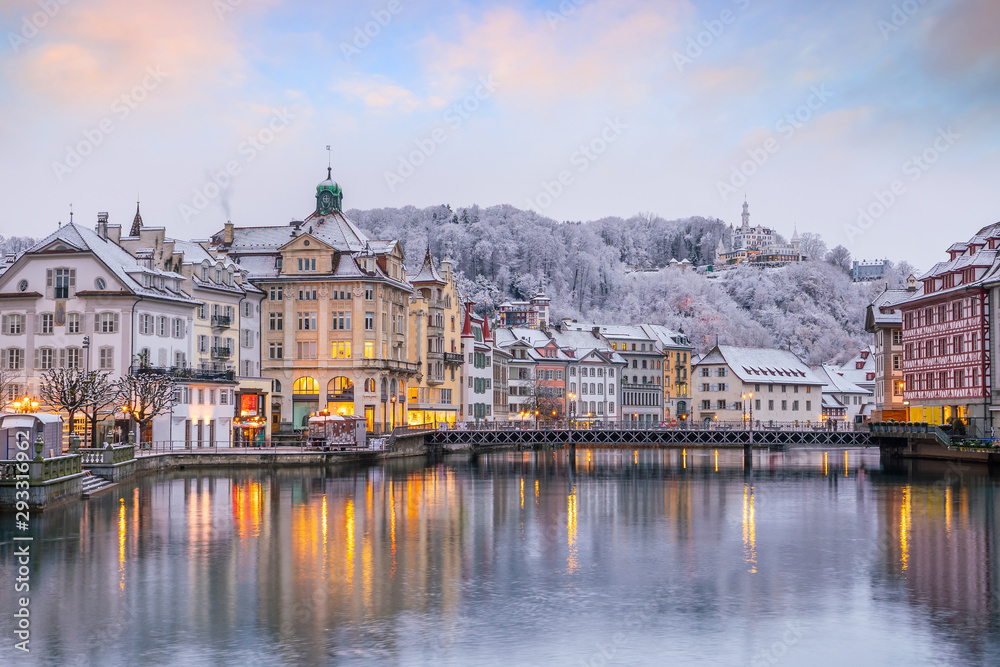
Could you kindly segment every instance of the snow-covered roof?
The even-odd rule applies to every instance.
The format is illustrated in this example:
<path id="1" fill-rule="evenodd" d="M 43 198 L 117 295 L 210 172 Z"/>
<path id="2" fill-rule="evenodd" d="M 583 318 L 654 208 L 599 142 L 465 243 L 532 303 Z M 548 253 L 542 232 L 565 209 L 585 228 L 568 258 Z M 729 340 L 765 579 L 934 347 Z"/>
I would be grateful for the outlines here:
<path id="1" fill-rule="evenodd" d="M 823 389 L 824 393 L 832 393 L 868 395 L 873 394 L 870 390 L 863 388 L 852 382 L 834 366 L 823 365 L 813 370 L 817 376 L 823 380 L 826 386 Z"/>
<path id="2" fill-rule="evenodd" d="M 183 292 L 156 288 L 156 281 L 149 287 L 145 287 L 138 276 L 145 275 L 164 278 L 170 281 L 181 281 L 185 278 L 177 273 L 141 266 L 134 257 L 114 242 L 100 237 L 97 233 L 77 223 L 68 223 L 27 250 L 21 257 L 39 253 L 50 246 L 66 245 L 67 249 L 82 252 L 91 252 L 123 285 L 129 292 L 148 298 L 155 298 L 193 304 L 202 303 Z"/>
<path id="3" fill-rule="evenodd" d="M 233 240 L 227 249 L 236 254 L 274 252 L 289 241 L 294 234 L 308 233 L 342 252 L 361 252 L 373 243 L 377 243 L 381 249 L 392 242 L 383 241 L 373 242 L 358 227 L 339 211 L 324 215 L 313 212 L 304 221 L 282 226 L 233 227 Z M 213 235 L 213 243 L 221 243 L 225 232 L 220 231 Z"/>
<path id="4" fill-rule="evenodd" d="M 870 331 L 874 330 L 874 325 L 883 324 L 881 325 L 902 324 L 902 314 L 898 307 L 899 304 L 911 297 L 913 293 L 905 289 L 886 289 L 873 300 L 868 309 L 866 327 Z"/>
<path id="5" fill-rule="evenodd" d="M 845 409 L 845 405 L 834 396 L 833 395 L 824 393 L 822 396 L 822 408 L 834 408 Z"/>
<path id="6" fill-rule="evenodd" d="M 745 348 L 719 345 L 715 347 L 700 360 L 696 365 L 725 364 L 742 380 L 749 383 L 773 383 L 807 385 L 823 385 L 824 381 L 815 374 L 806 364 L 790 351 L 773 349 Z"/>
<path id="7" fill-rule="evenodd" d="M 652 337 L 665 347 L 672 347 L 693 348 L 686 335 L 682 332 L 674 331 L 663 325 L 649 324 L 643 324 L 639 326 Z"/>
<path id="8" fill-rule="evenodd" d="M 422 284 L 431 283 L 443 285 L 447 283 L 434 266 L 429 248 L 428 248 L 423 261 L 420 271 L 416 274 L 408 277 L 410 282 L 416 284 Z"/>

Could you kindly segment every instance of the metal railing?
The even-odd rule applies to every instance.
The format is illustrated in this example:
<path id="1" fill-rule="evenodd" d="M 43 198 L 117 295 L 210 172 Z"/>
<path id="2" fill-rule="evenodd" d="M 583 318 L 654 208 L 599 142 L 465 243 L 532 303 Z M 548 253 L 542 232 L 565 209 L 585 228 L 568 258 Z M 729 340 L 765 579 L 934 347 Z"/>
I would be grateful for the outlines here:
<path id="1" fill-rule="evenodd" d="M 215 347 L 214 345 L 211 349 L 211 354 L 212 358 L 219 359 L 229 359 L 232 355 L 232 347 Z"/>
<path id="2" fill-rule="evenodd" d="M 367 369 L 384 370 L 412 373 L 418 373 L 420 364 L 416 363 L 390 359 L 362 359 L 362 367 Z"/>
<path id="3" fill-rule="evenodd" d="M 226 370 L 208 370 L 180 367 L 133 367 L 129 370 L 131 374 L 150 374 L 165 375 L 177 379 L 214 382 L 231 382 L 235 381 L 235 375 L 234 371 Z"/>
<path id="4" fill-rule="evenodd" d="M 539 419 L 536 424 L 535 418 L 523 420 L 454 422 L 454 424 L 441 424 L 435 429 L 426 426 L 402 427 L 398 428 L 418 428 L 424 430 L 473 430 L 482 431 L 507 430 L 607 430 L 652 431 L 683 430 L 706 431 L 725 430 L 782 431 L 823 431 L 846 432 L 865 431 L 860 425 L 839 423 L 834 429 L 825 422 L 755 422 L 752 428 L 745 422 L 727 422 L 713 421 L 707 424 L 703 422 L 680 421 L 674 426 L 660 422 L 652 424 L 643 421 L 637 422 L 630 420 L 607 421 L 599 419 Z"/>
<path id="5" fill-rule="evenodd" d="M 464 356 L 459 353 L 448 352 L 444 352 L 444 361 L 447 363 L 453 363 L 460 364 L 464 363 Z"/>
<path id="6" fill-rule="evenodd" d="M 232 317 L 225 315 L 213 315 L 211 321 L 213 327 L 220 328 L 229 328 L 232 323 Z"/>

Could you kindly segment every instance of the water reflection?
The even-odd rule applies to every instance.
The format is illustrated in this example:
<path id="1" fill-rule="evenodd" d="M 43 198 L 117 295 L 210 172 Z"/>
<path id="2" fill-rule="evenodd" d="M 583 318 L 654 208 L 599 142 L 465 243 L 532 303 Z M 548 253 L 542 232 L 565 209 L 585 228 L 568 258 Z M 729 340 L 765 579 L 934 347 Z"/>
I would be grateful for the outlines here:
<path id="1" fill-rule="evenodd" d="M 584 663 L 610 645 L 621 664 L 760 663 L 793 622 L 803 624 L 796 644 L 785 646 L 787 664 L 989 663 L 998 655 L 997 506 L 995 481 L 980 471 L 913 466 L 883 470 L 874 452 L 827 450 L 754 453 L 753 472 L 744 475 L 742 452 L 729 450 L 578 450 L 539 453 L 505 452 L 432 461 L 396 461 L 379 467 L 335 470 L 180 472 L 119 487 L 113 494 L 39 514 L 32 608 L 38 662 L 53 664 L 210 664 L 257 661 L 261 664 L 325 664 L 379 661 L 446 664 L 493 663 Z M 5 580 L 14 567 L 11 519 L 3 516 L 0 556 Z M 10 635 L 11 619 L 3 615 L 0 631 Z M 10 646 L 1 646 L 0 659 L 11 658 Z"/>

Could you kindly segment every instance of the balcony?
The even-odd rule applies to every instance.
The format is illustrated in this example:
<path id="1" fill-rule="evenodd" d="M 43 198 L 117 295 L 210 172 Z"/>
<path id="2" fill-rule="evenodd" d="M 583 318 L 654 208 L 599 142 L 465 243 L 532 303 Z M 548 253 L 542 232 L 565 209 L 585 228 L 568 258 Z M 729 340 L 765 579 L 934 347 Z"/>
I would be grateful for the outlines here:
<path id="1" fill-rule="evenodd" d="M 439 385 L 445 382 L 445 378 L 444 374 L 438 375 L 428 374 L 426 380 L 429 385 Z"/>
<path id="2" fill-rule="evenodd" d="M 211 347 L 211 357 L 214 359 L 229 359 L 232 355 L 232 347 Z"/>
<path id="3" fill-rule="evenodd" d="M 129 370 L 131 375 L 146 374 L 151 374 L 167 376 L 179 380 L 186 380 L 198 382 L 235 382 L 235 376 L 234 371 L 228 370 L 203 370 L 191 368 L 173 367 L 133 367 Z"/>
<path id="4" fill-rule="evenodd" d="M 230 328 L 232 323 L 232 317 L 225 315 L 213 315 L 211 319 L 212 324 L 213 328 Z"/>
<path id="5" fill-rule="evenodd" d="M 661 385 L 653 384 L 637 384 L 625 383 L 621 385 L 621 390 L 636 391 L 642 391 L 644 390 L 659 393 L 662 389 Z"/>
<path id="6" fill-rule="evenodd" d="M 419 364 L 389 359 L 362 359 L 362 367 L 367 369 L 376 370 L 383 370 L 416 374 L 419 369 Z"/>
<path id="7" fill-rule="evenodd" d="M 445 352 L 443 355 L 445 363 L 458 364 L 462 364 L 464 361 L 464 357 L 462 354 Z"/>

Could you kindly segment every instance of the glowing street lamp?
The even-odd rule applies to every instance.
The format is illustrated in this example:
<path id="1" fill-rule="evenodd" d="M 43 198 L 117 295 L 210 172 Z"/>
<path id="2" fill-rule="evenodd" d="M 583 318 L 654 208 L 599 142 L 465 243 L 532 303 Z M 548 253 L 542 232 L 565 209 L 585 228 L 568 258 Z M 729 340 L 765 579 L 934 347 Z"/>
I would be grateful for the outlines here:
<path id="1" fill-rule="evenodd" d="M 26 395 L 26 396 L 18 401 L 12 402 L 11 407 L 15 413 L 32 413 L 36 412 L 39 404 Z"/>

